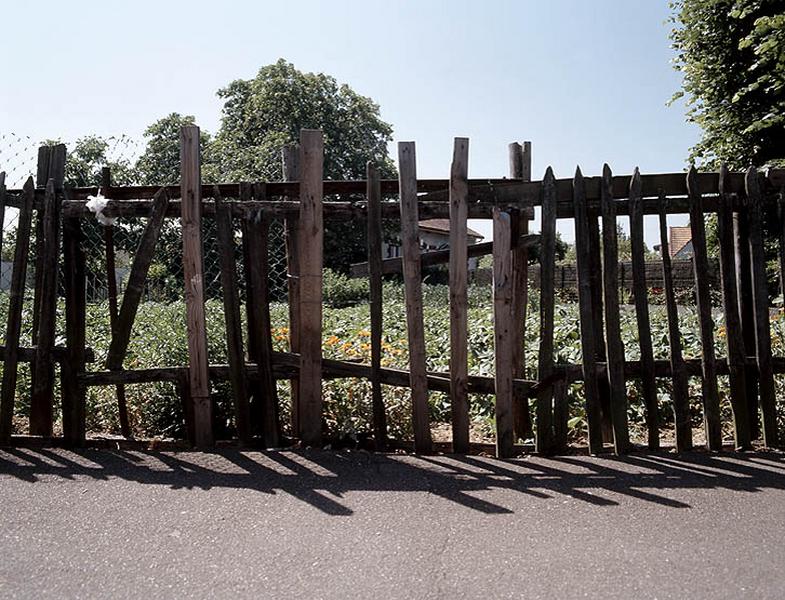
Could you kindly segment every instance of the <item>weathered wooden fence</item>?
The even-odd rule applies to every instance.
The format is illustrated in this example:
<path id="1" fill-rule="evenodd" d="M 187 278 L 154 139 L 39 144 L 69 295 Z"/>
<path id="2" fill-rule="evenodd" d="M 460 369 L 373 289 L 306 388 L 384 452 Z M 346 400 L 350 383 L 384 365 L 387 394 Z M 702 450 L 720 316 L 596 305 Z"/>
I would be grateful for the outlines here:
<path id="1" fill-rule="evenodd" d="M 85 391 L 88 386 L 116 386 L 123 434 L 129 434 L 124 405 L 125 385 L 157 381 L 173 382 L 181 393 L 189 440 L 199 448 L 214 445 L 209 381 L 230 381 L 239 444 L 282 445 L 276 378 L 293 380 L 292 431 L 305 445 L 323 445 L 323 380 L 357 376 L 371 381 L 375 447 L 386 448 L 386 416 L 381 384 L 411 388 L 414 449 L 424 454 L 433 450 L 427 397 L 431 391 L 448 392 L 452 405 L 452 450 L 469 452 L 469 394 L 495 394 L 496 448 L 500 458 L 515 454 L 517 440 L 535 432 L 537 452 L 557 453 L 567 446 L 566 384 L 582 382 L 590 452 L 629 450 L 626 380 L 640 379 L 647 415 L 648 447 L 660 446 L 656 378 L 672 378 L 676 449 L 692 448 L 692 431 L 688 412 L 687 377 L 701 376 L 706 446 L 713 451 L 723 446 L 717 376 L 729 375 L 735 447 L 748 449 L 759 436 L 768 447 L 779 445 L 773 374 L 785 372 L 785 360 L 773 360 L 762 232 L 763 210 L 782 207 L 785 172 L 699 173 L 613 176 L 606 165 L 601 176 L 556 179 L 550 167 L 541 181 L 531 181 L 530 145 L 510 144 L 510 178 L 468 180 L 468 139 L 456 138 L 449 180 L 417 179 L 414 142 L 399 143 L 399 180 L 382 180 L 372 163 L 364 181 L 324 181 L 322 133 L 304 129 L 299 147 L 284 149 L 286 182 L 207 185 L 201 182 L 198 127 L 181 129 L 181 185 L 113 187 L 107 174 L 101 191 L 109 200 L 104 216 L 147 219 L 121 303 L 115 290 L 109 289 L 112 338 L 104 370 L 86 370 L 93 353 L 85 344 L 85 265 L 81 221 L 92 217 L 85 204 L 96 188 L 64 189 L 65 146 L 41 147 L 36 185 L 31 178 L 21 190 L 6 190 L 0 175 L 0 213 L 7 205 L 20 211 L 4 346 L 0 350 L 4 363 L 0 409 L 0 444 L 10 444 L 18 362 L 32 363 L 30 433 L 46 437 L 53 434 L 55 363 L 60 365 L 64 439 L 75 446 L 85 441 Z M 371 294 L 371 364 L 322 358 L 322 275 L 324 222 L 354 218 L 368 226 L 368 272 Z M 124 368 L 124 359 L 150 264 L 165 219 L 181 218 L 189 365 L 138 370 Z M 582 363 L 557 365 L 554 360 L 555 268 L 556 220 L 571 219 L 575 224 Z M 666 226 L 666 214 L 689 213 L 694 247 L 694 273 L 702 350 L 701 360 L 683 359 Z M 495 363 L 493 378 L 467 373 L 467 258 L 492 254 Z M 451 371 L 435 373 L 426 369 L 421 272 L 422 265 L 449 263 Z M 268 229 L 272 218 L 285 219 L 288 251 L 291 351 L 272 351 L 268 281 Z M 202 221 L 216 219 L 229 364 L 211 364 L 206 345 Z M 670 360 L 653 360 L 643 236 L 643 216 L 657 215 L 661 224 L 662 276 L 669 326 Z M 382 275 L 401 271 L 405 287 L 409 371 L 381 367 Z M 637 320 L 640 361 L 626 360 L 620 330 L 617 218 L 629 217 L 633 259 L 630 268 Z M 715 357 L 715 334 L 709 294 L 709 267 L 704 219 L 707 212 L 718 215 L 721 282 L 729 358 Z M 538 243 L 540 260 L 538 379 L 525 379 L 524 344 L 528 290 L 528 250 Z M 33 346 L 20 347 L 20 328 L 30 237 L 35 230 L 35 285 Z M 450 218 L 450 250 L 421 254 L 417 222 L 424 218 Z M 402 258 L 382 261 L 382 219 L 400 220 Z M 467 218 L 493 218 L 493 242 L 466 247 Z M 61 243 L 64 263 L 65 342 L 56 344 L 57 268 Z M 243 330 L 236 259 L 236 231 L 241 232 L 246 318 Z M 106 273 L 114 273 L 112 228 L 105 228 Z M 541 207 L 540 234 L 528 234 L 535 207 Z M 351 200 L 323 202 L 324 195 L 351 195 Z M 782 269 L 785 277 L 785 228 L 781 228 Z M 534 420 L 529 412 L 529 398 L 534 399 Z"/>

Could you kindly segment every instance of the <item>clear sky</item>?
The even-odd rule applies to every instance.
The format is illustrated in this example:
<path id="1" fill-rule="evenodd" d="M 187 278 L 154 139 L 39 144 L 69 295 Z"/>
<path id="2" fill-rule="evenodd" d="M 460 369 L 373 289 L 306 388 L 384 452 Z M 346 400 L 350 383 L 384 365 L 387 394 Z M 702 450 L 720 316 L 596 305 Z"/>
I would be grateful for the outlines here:
<path id="1" fill-rule="evenodd" d="M 616 174 L 630 173 L 636 165 L 645 173 L 683 170 L 689 147 L 697 141 L 699 131 L 685 122 L 683 105 L 665 106 L 680 84 L 680 76 L 672 70 L 667 0 L 413 1 L 242 2 L 192 1 L 70 2 L 5 2 L 0 50 L 3 60 L 3 91 L 0 95 L 0 133 L 11 131 L 37 139 L 52 138 L 72 139 L 87 134 L 140 136 L 147 125 L 172 111 L 194 115 L 203 128 L 212 132 L 219 127 L 221 103 L 214 93 L 233 79 L 253 77 L 259 67 L 284 57 L 301 70 L 325 72 L 379 103 L 383 118 L 393 124 L 395 140 L 416 140 L 419 177 L 448 177 L 453 136 L 470 137 L 470 177 L 507 176 L 507 143 L 527 139 L 533 142 L 533 175 L 537 180 L 550 164 L 558 177 L 570 177 L 579 163 L 585 175 L 596 175 L 606 161 Z M 646 226 L 649 246 L 657 242 L 656 223 L 652 217 Z M 566 240 L 574 237 L 563 221 L 559 226 Z M 480 222 L 472 224 L 486 234 L 490 229 Z"/>

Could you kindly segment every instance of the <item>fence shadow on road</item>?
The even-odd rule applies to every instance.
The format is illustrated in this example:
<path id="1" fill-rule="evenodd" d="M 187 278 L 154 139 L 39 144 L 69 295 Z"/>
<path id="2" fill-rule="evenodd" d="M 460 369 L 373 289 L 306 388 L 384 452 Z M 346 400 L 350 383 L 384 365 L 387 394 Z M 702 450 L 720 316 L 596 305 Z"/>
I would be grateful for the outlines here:
<path id="1" fill-rule="evenodd" d="M 608 508 L 631 502 L 653 503 L 673 509 L 689 508 L 687 490 L 726 489 L 752 493 L 765 489 L 785 489 L 785 455 L 781 453 L 718 454 L 696 453 L 678 455 L 661 452 L 632 454 L 620 457 L 594 458 L 579 456 L 551 458 L 537 457 L 503 460 L 479 456 L 437 455 L 424 457 L 329 451 L 248 451 L 225 449 L 212 452 L 153 452 L 89 449 L 77 451 L 39 448 L 0 449 L 0 479 L 12 478 L 31 483 L 59 480 L 122 480 L 177 489 L 244 489 L 269 494 L 287 493 L 329 515 L 352 516 L 352 492 L 396 492 L 429 493 L 466 508 L 488 514 L 509 514 L 522 509 L 529 502 L 568 498 Z"/>

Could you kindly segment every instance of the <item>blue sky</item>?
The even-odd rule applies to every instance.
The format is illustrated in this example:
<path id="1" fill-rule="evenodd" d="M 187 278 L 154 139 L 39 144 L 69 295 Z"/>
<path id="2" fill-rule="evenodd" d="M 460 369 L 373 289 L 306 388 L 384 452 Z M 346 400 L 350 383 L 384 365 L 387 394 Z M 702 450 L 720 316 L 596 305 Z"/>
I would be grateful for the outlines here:
<path id="1" fill-rule="evenodd" d="M 689 147 L 698 140 L 699 130 L 685 122 L 683 105 L 665 106 L 681 79 L 671 66 L 667 0 L 433 1 L 225 2 L 70 2 L 9 3 L 4 6 L 4 34 L 0 38 L 5 86 L 0 98 L 0 132 L 11 131 L 37 139 L 58 137 L 69 140 L 88 133 L 140 137 L 147 124 L 172 111 L 194 115 L 205 130 L 215 131 L 219 125 L 221 104 L 214 92 L 236 78 L 252 78 L 260 66 L 284 57 L 302 70 L 327 72 L 380 104 L 383 118 L 392 123 L 396 140 L 416 140 L 420 177 L 447 177 L 454 136 L 470 137 L 470 177 L 497 177 L 507 175 L 507 142 L 527 139 L 533 142 L 533 175 L 537 179 L 550 164 L 558 177 L 570 177 L 579 163 L 585 175 L 598 174 L 605 161 L 619 175 L 639 166 L 644 173 L 683 170 Z M 647 222 L 647 242 L 657 242 L 656 222 Z M 559 223 L 566 240 L 573 237 L 570 227 Z M 473 224 L 484 232 L 490 231 L 481 223 Z"/>

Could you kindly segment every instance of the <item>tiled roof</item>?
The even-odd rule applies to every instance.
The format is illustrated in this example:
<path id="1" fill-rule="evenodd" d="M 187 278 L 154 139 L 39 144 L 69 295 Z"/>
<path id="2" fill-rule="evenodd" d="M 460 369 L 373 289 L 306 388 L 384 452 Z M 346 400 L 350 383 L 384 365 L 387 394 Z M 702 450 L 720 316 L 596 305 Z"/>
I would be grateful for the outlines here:
<path id="1" fill-rule="evenodd" d="M 450 224 L 449 219 L 427 219 L 419 222 L 420 229 L 423 229 L 439 233 L 449 234 L 450 228 Z M 469 228 L 467 228 L 467 235 L 478 239 L 483 239 L 483 235 Z"/>
<path id="2" fill-rule="evenodd" d="M 691 241 L 691 230 L 690 226 L 686 226 L 682 227 L 669 227 L 669 252 L 671 257 L 677 254 L 687 244 Z"/>

